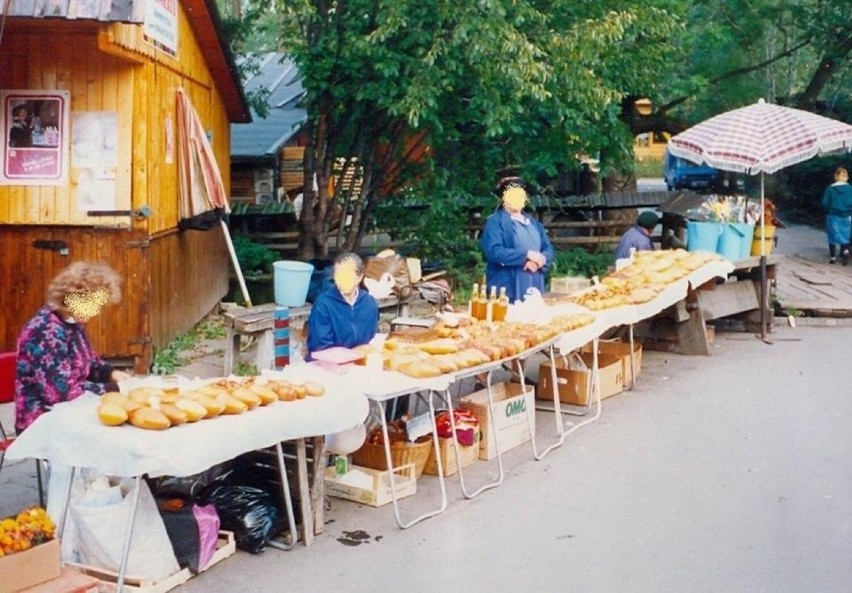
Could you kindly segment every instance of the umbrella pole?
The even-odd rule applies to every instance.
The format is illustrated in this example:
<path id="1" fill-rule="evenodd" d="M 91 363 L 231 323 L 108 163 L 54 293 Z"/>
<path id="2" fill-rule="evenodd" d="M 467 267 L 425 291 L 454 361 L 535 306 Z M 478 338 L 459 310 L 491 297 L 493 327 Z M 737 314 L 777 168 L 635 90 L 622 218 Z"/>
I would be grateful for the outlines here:
<path id="1" fill-rule="evenodd" d="M 233 244 L 227 224 L 224 220 L 220 220 L 223 233 L 238 280 L 243 297 L 247 307 L 253 307 L 242 272 Z"/>
<path id="2" fill-rule="evenodd" d="M 760 217 L 761 224 L 760 227 L 761 232 L 760 269 L 760 313 L 761 339 L 765 341 L 767 332 L 766 322 L 767 292 L 766 262 L 765 245 L 765 220 L 764 173 L 761 171 L 761 194 Z"/>

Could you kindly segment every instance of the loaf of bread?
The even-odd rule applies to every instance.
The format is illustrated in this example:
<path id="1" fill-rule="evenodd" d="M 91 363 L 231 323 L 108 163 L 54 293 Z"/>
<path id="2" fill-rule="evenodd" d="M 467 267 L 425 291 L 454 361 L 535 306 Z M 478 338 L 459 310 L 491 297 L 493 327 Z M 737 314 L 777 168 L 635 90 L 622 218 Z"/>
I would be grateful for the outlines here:
<path id="1" fill-rule="evenodd" d="M 317 397 L 324 395 L 325 391 L 325 387 L 321 384 L 317 382 L 311 381 L 307 381 L 302 386 L 308 396 Z"/>
<path id="2" fill-rule="evenodd" d="M 171 426 L 177 426 L 185 423 L 188 421 L 188 417 L 186 413 L 174 404 L 168 403 L 161 403 L 158 410 L 163 413 L 168 419 Z"/>
<path id="3" fill-rule="evenodd" d="M 132 425 L 140 428 L 152 430 L 163 430 L 169 428 L 171 424 L 167 416 L 160 411 L 149 407 L 142 407 L 129 414 L 129 420 Z"/>
<path id="4" fill-rule="evenodd" d="M 442 373 L 439 367 L 429 363 L 428 360 L 419 360 L 417 361 L 409 362 L 400 365 L 397 370 L 401 373 L 414 378 L 425 378 L 440 376 Z"/>
<path id="5" fill-rule="evenodd" d="M 185 397 L 179 397 L 174 405 L 185 413 L 187 422 L 194 422 L 206 417 L 208 412 L 207 408 L 198 401 Z"/>
<path id="6" fill-rule="evenodd" d="M 124 424 L 128 419 L 128 412 L 120 405 L 116 403 L 102 402 L 98 408 L 98 416 L 101 422 L 108 426 L 118 426 Z"/>

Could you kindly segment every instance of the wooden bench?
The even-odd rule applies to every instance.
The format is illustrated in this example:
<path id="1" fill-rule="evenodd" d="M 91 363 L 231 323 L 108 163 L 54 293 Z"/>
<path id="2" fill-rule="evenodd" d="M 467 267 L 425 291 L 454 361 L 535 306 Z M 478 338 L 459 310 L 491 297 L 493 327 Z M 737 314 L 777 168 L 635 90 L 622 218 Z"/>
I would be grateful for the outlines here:
<path id="1" fill-rule="evenodd" d="M 249 336 L 257 339 L 257 350 L 255 361 L 257 369 L 272 369 L 274 360 L 274 344 L 273 333 L 275 304 L 266 304 L 248 308 L 242 307 L 234 307 L 225 311 L 223 315 L 227 332 L 226 345 L 224 357 L 224 377 L 233 374 L 235 364 L 239 357 L 241 336 Z M 407 316 L 408 299 L 400 299 L 396 295 L 381 299 L 377 299 L 380 311 L 394 309 L 396 317 Z M 292 327 L 294 322 L 304 324 L 311 310 L 311 305 L 307 304 L 301 307 L 289 307 L 289 321 Z"/>

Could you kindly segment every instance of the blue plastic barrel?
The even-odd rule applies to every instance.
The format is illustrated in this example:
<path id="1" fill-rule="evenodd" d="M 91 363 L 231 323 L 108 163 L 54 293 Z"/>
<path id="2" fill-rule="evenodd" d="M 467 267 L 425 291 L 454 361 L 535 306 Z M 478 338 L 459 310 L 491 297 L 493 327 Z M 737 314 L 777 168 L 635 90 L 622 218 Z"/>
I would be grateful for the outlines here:
<path id="1" fill-rule="evenodd" d="M 275 303 L 280 306 L 297 307 L 305 305 L 311 278 L 314 268 L 312 264 L 296 261 L 282 260 L 273 263 L 274 277 L 274 293 Z"/>
<path id="2" fill-rule="evenodd" d="M 716 252 L 719 240 L 722 233 L 722 226 L 720 223 L 687 221 L 687 251 L 697 251 L 701 250 L 705 251 Z"/>

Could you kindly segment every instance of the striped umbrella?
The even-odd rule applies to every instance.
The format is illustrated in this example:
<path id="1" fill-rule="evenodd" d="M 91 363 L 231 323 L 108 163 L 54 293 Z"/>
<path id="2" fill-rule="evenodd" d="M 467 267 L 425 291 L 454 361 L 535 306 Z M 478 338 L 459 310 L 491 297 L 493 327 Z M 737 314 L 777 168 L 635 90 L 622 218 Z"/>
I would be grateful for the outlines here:
<path id="1" fill-rule="evenodd" d="M 672 155 L 723 170 L 751 174 L 761 174 L 761 237 L 765 236 L 764 231 L 764 173 L 771 174 L 783 168 L 823 154 L 852 151 L 852 125 L 797 109 L 766 103 L 761 99 L 757 103 L 717 115 L 674 136 L 669 140 L 668 149 Z M 765 241 L 761 240 L 761 337 L 765 338 L 764 314 L 766 293 L 765 260 Z"/>
<path id="2" fill-rule="evenodd" d="M 852 125 L 797 109 L 766 103 L 761 99 L 757 103 L 717 115 L 671 138 L 668 145 L 671 154 L 698 163 L 705 163 L 718 169 L 750 174 L 765 173 L 771 174 L 783 168 L 823 154 L 841 151 L 849 151 L 852 146 Z"/>

